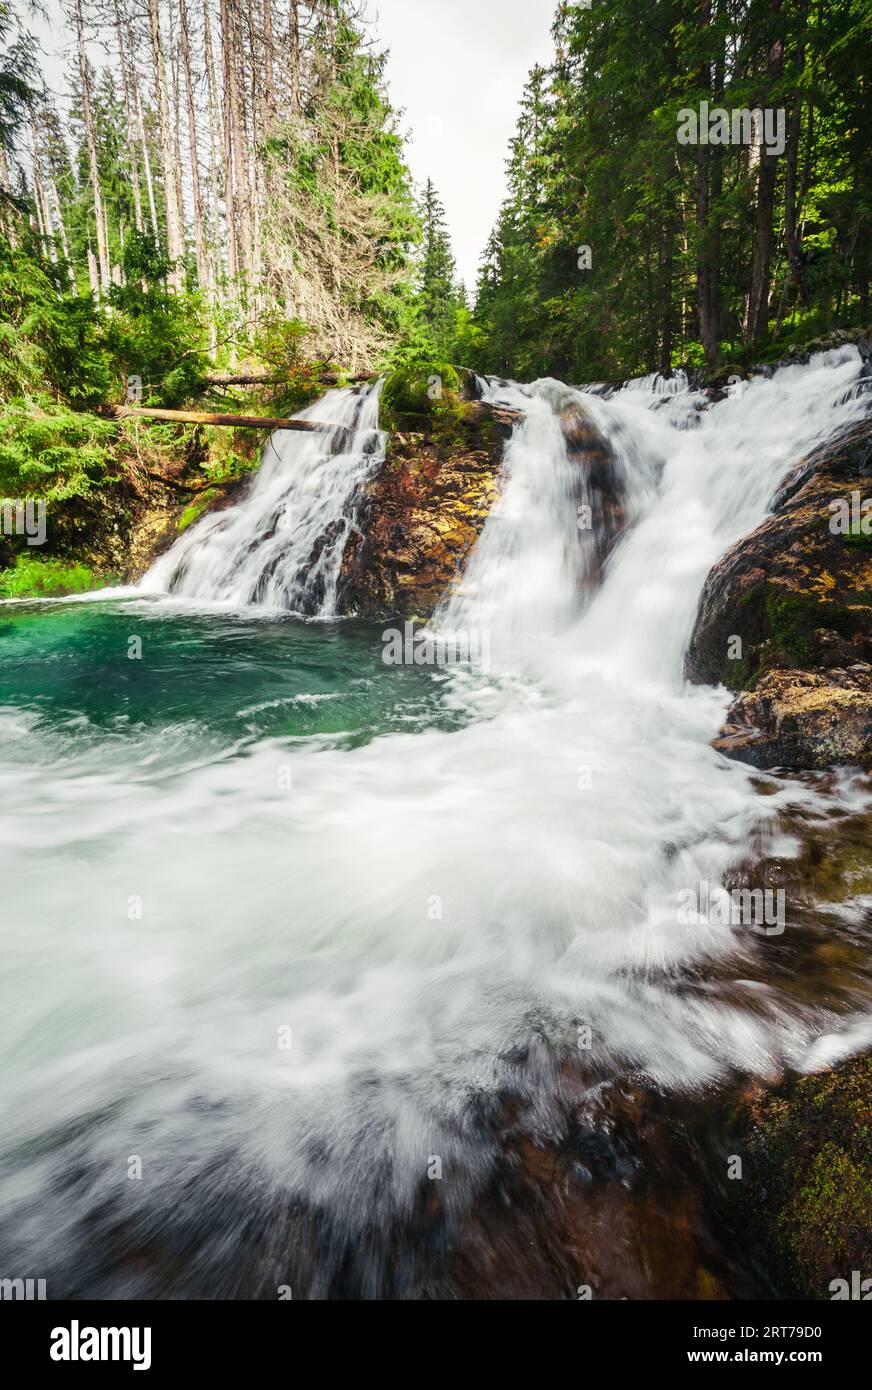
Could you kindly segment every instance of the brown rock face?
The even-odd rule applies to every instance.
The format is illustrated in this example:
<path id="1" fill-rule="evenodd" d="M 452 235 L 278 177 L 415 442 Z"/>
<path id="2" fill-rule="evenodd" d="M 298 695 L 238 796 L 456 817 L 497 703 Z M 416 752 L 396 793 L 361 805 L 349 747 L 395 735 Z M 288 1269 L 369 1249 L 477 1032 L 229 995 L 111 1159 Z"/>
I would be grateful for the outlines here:
<path id="1" fill-rule="evenodd" d="M 359 533 L 352 535 L 343 560 L 339 594 L 340 611 L 348 615 L 375 618 L 394 616 L 427 618 L 459 575 L 497 497 L 504 447 L 518 418 L 515 413 L 478 402 L 465 402 L 425 433 L 396 433 L 391 439 L 382 471 L 368 486 Z"/>
<path id="2" fill-rule="evenodd" d="M 521 418 L 515 411 L 469 400 L 415 432 L 400 431 L 391 438 L 383 470 L 368 486 L 359 532 L 351 537 L 343 560 L 339 594 L 340 611 L 347 615 L 378 619 L 390 617 L 427 619 L 460 577 L 499 493 L 505 445 Z M 622 492 L 609 446 L 581 408 L 573 404 L 560 414 L 570 460 L 578 466 L 578 486 L 569 506 L 591 506 L 596 563 L 589 577 L 592 581 L 625 526 Z M 579 530 L 579 555 L 584 534 Z"/>
<path id="3" fill-rule="evenodd" d="M 727 755 L 761 767 L 779 766 L 792 769 L 821 768 L 836 764 L 864 763 L 872 746 L 872 666 L 865 665 L 823 673 L 775 669 L 763 675 L 754 690 L 741 695 L 730 708 L 728 722 L 714 746 Z"/>
<path id="4" fill-rule="evenodd" d="M 594 563 L 589 574 L 589 583 L 598 584 L 606 560 L 626 527 L 625 492 L 612 449 L 579 404 L 573 403 L 560 412 L 560 421 L 566 444 L 568 460 L 577 467 L 576 503 L 581 506 L 588 505 L 593 519 Z"/>
<path id="5" fill-rule="evenodd" d="M 774 514 L 729 552 L 708 576 L 687 658 L 687 677 L 744 692 L 734 705 L 717 746 L 727 754 L 763 767 L 817 768 L 837 763 L 866 763 L 872 756 L 870 669 L 872 662 L 872 533 L 872 512 L 862 512 L 862 502 L 872 498 L 872 420 L 852 427 L 801 462 L 776 499 Z M 843 528 L 838 516 L 850 518 Z"/>

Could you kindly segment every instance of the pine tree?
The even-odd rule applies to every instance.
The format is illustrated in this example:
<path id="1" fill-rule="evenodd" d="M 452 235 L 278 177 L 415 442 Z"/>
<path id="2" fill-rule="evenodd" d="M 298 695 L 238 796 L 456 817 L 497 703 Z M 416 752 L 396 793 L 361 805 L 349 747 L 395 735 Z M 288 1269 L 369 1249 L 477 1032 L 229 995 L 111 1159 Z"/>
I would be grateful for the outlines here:
<path id="1" fill-rule="evenodd" d="M 450 360 L 457 328 L 457 314 L 465 304 L 465 295 L 458 282 L 456 267 L 446 223 L 444 209 L 432 181 L 428 179 L 421 202 L 422 242 L 418 266 L 417 289 L 421 317 L 433 346 L 433 354 L 437 360 Z"/>

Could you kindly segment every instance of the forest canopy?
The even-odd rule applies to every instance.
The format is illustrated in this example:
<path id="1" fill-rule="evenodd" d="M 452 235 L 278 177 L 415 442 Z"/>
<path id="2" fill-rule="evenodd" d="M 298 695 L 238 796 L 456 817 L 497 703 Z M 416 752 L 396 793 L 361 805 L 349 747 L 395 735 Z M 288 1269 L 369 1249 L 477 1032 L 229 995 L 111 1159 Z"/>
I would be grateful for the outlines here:
<path id="1" fill-rule="evenodd" d="M 66 0 L 71 59 L 66 98 L 48 91 L 25 11 L 0 0 L 0 405 L 11 411 L 88 411 L 125 398 L 172 407 L 196 397 L 209 373 L 243 371 L 318 378 L 312 364 L 364 374 L 416 361 L 448 362 L 524 379 L 549 374 L 580 382 L 694 365 L 710 371 L 784 354 L 785 348 L 836 328 L 868 325 L 872 202 L 870 10 L 866 0 L 657 0 L 642 9 L 623 0 L 558 5 L 553 25 L 554 61 L 530 73 L 508 159 L 508 192 L 483 256 L 473 306 L 458 278 L 444 211 L 432 181 L 416 190 L 408 166 L 401 114 L 392 107 L 368 14 L 346 0 Z"/>

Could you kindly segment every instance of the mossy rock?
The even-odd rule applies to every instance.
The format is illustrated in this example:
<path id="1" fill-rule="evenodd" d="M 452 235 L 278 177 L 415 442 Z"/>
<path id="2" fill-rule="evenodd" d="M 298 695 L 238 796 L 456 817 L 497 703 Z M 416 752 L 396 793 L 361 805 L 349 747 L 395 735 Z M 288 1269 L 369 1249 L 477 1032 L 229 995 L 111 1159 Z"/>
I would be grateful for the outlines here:
<path id="1" fill-rule="evenodd" d="M 209 488 L 183 509 L 177 523 L 177 530 L 180 535 L 196 523 L 222 495 L 219 489 Z"/>
<path id="2" fill-rule="evenodd" d="M 412 364 L 399 369 L 388 377 L 383 388 L 380 403 L 380 420 L 382 427 L 390 432 L 428 428 L 436 416 L 453 411 L 461 402 L 462 389 L 461 376 L 451 364 L 433 362 Z"/>
<path id="3" fill-rule="evenodd" d="M 736 1152 L 743 1157 L 744 1177 L 734 1188 L 742 1219 L 757 1254 L 777 1288 L 800 1297 L 827 1300 L 833 1296 L 829 1286 L 836 1278 L 850 1281 L 853 1270 L 872 1278 L 872 1054 L 866 1054 L 824 1074 L 797 1078 L 746 1105 L 737 1118 Z"/>
<path id="4" fill-rule="evenodd" d="M 861 534 L 840 534 L 831 528 L 833 500 L 843 500 L 850 505 L 855 492 L 872 486 L 872 421 L 855 424 L 799 462 L 774 499 L 774 512 L 753 532 L 738 543 L 715 565 L 706 582 L 687 656 L 687 676 L 694 681 L 725 685 L 735 692 L 752 690 L 773 669 L 809 671 L 852 667 L 857 662 L 872 662 L 871 539 Z M 735 637 L 743 639 L 741 653 L 736 650 Z"/>

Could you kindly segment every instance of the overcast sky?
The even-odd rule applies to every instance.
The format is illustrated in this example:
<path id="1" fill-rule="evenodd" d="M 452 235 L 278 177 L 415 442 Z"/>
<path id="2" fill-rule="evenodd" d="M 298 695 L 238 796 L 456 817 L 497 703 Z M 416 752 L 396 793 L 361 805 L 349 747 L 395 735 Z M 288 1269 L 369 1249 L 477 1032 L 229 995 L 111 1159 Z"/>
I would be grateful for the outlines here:
<path id="1" fill-rule="evenodd" d="M 391 50 L 387 74 L 392 103 L 404 110 L 402 128 L 410 134 L 409 159 L 417 182 L 432 177 L 445 207 L 459 269 L 469 289 L 474 290 L 478 262 L 505 193 L 505 161 L 524 82 L 533 64 L 547 62 L 551 53 L 550 27 L 557 0 L 367 0 L 367 10 L 381 47 Z M 60 0 L 47 0 L 50 22 L 27 21 L 38 32 L 45 55 L 44 67 L 50 90 L 62 91 L 72 38 L 63 23 Z M 90 51 L 97 65 L 103 57 L 97 48 Z"/>
<path id="2" fill-rule="evenodd" d="M 368 0 L 380 43 L 391 50 L 387 73 L 392 101 L 405 111 L 403 125 L 411 134 L 409 156 L 414 177 L 421 182 L 431 176 L 444 204 L 460 271 L 470 290 L 474 289 L 478 262 L 505 193 L 505 164 L 523 86 L 531 67 L 549 60 L 552 50 L 550 31 L 557 0 Z"/>

